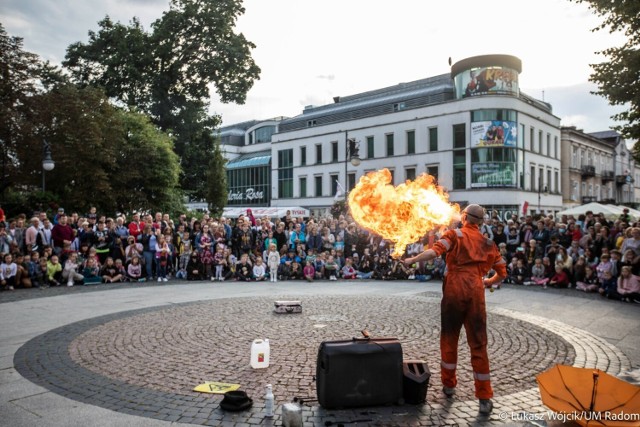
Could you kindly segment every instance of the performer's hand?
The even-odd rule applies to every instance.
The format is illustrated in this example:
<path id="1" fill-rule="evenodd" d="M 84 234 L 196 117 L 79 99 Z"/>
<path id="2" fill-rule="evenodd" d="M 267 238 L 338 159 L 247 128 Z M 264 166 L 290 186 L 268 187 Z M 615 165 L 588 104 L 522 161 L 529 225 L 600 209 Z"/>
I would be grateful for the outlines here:
<path id="1" fill-rule="evenodd" d="M 490 288 L 491 286 L 490 282 L 488 278 L 483 278 L 483 284 L 485 288 Z"/>

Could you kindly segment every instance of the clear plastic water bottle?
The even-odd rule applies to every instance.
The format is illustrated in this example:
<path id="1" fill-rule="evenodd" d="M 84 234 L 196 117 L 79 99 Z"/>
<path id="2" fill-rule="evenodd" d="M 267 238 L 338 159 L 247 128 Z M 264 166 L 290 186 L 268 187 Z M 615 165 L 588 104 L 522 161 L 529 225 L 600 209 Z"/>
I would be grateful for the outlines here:
<path id="1" fill-rule="evenodd" d="M 274 395 L 272 389 L 272 385 L 267 383 L 266 387 L 265 402 L 265 416 L 268 417 L 273 417 L 274 415 Z"/>

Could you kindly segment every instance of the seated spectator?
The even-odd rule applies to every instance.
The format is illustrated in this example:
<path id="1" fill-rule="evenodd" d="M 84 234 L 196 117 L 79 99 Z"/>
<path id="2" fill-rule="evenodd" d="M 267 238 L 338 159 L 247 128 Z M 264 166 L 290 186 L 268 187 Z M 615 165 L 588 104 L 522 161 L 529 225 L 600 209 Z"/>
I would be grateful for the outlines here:
<path id="1" fill-rule="evenodd" d="M 611 299 L 619 299 L 619 296 L 617 290 L 618 283 L 618 279 L 612 276 L 611 272 L 605 272 L 603 276 L 603 280 L 600 281 L 600 286 L 598 292 L 604 297 Z"/>
<path id="2" fill-rule="evenodd" d="M 236 280 L 241 281 L 250 281 L 253 279 L 252 266 L 249 262 L 248 254 L 241 254 L 241 257 L 239 261 L 236 265 Z"/>
<path id="3" fill-rule="evenodd" d="M 604 272 L 607 271 L 611 272 L 612 268 L 612 264 L 610 261 L 610 256 L 607 254 L 603 254 L 601 257 L 600 261 L 596 267 L 595 269 L 597 276 L 598 280 L 602 280 Z"/>
<path id="4" fill-rule="evenodd" d="M 542 258 L 536 258 L 534 264 L 531 268 L 531 277 L 530 283 L 536 285 L 546 288 L 550 278 L 546 276 L 546 269 L 542 262 Z"/>
<path id="5" fill-rule="evenodd" d="M 329 279 L 329 280 L 333 281 L 337 280 L 339 272 L 339 266 L 336 262 L 333 256 L 334 255 L 329 255 L 329 256 L 325 264 L 324 263 L 325 278 Z"/>
<path id="6" fill-rule="evenodd" d="M 47 270 L 48 282 L 50 286 L 60 286 L 60 282 L 62 281 L 62 267 L 58 260 L 58 255 L 51 255 L 47 263 Z"/>
<path id="7" fill-rule="evenodd" d="M 528 268 L 525 265 L 523 260 L 517 259 L 515 268 L 511 271 L 509 276 L 511 280 L 511 283 L 519 285 L 523 285 L 526 283 L 530 282 L 530 276 L 528 272 Z"/>
<path id="8" fill-rule="evenodd" d="M 303 269 L 303 275 L 306 281 L 312 282 L 315 278 L 315 269 L 311 260 L 307 259 L 305 267 Z"/>
<path id="9" fill-rule="evenodd" d="M 98 265 L 97 258 L 92 256 L 87 260 L 85 267 L 84 267 L 82 272 L 84 285 L 101 284 L 103 279 L 100 274 L 100 268 Z"/>
<path id="10" fill-rule="evenodd" d="M 131 282 L 143 282 L 146 280 L 143 276 L 142 266 L 140 263 L 140 258 L 138 255 L 134 255 L 131 261 L 127 267 L 127 276 Z M 186 269 L 185 271 L 185 279 L 186 277 Z"/>
<path id="11" fill-rule="evenodd" d="M 548 285 L 555 288 L 565 288 L 569 287 L 570 283 L 569 278 L 567 274 L 564 270 L 562 264 L 557 264 L 555 267 L 555 274 L 551 278 Z"/>
<path id="12" fill-rule="evenodd" d="M 637 276 L 633 275 L 632 272 L 631 267 L 627 266 L 623 266 L 621 272 L 621 274 L 617 282 L 617 293 L 616 297 L 624 301 L 640 303 L 640 283 Z"/>
<path id="13" fill-rule="evenodd" d="M 600 287 L 600 281 L 594 270 L 590 267 L 586 265 L 584 276 L 582 280 L 576 282 L 576 289 L 585 292 L 596 292 Z M 611 271 L 607 270 L 608 276 L 611 276 Z M 604 278 L 604 271 L 603 273 L 603 280 Z"/>
<path id="14" fill-rule="evenodd" d="M 16 285 L 17 266 L 15 262 L 13 262 L 13 256 L 9 253 L 4 255 L 2 263 L 0 265 L 0 285 L 2 288 L 2 290 L 14 290 Z"/>
<path id="15" fill-rule="evenodd" d="M 194 250 L 190 255 L 190 257 L 186 268 L 187 272 L 187 280 L 191 281 L 196 280 L 203 280 L 203 266 L 198 253 Z"/>
<path id="16" fill-rule="evenodd" d="M 261 257 L 257 257 L 256 260 L 252 270 L 254 279 L 257 281 L 262 281 L 266 280 L 266 271 L 265 266 Z"/>
<path id="17" fill-rule="evenodd" d="M 301 263 L 294 259 L 294 260 L 291 264 L 291 266 L 289 274 L 289 279 L 292 280 L 301 280 L 303 277 L 303 268 Z"/>
<path id="18" fill-rule="evenodd" d="M 48 262 L 46 258 L 42 257 L 38 259 L 38 264 L 31 277 L 33 286 L 44 289 L 49 287 L 48 270 Z"/>
<path id="19" fill-rule="evenodd" d="M 114 259 L 111 257 L 107 257 L 103 266 L 100 273 L 104 283 L 122 282 L 124 278 L 117 267 L 116 267 Z"/>
<path id="20" fill-rule="evenodd" d="M 345 265 L 342 269 L 342 278 L 349 280 L 354 279 L 357 277 L 357 272 L 353 265 L 353 261 L 352 258 L 346 258 Z"/>
<path id="21" fill-rule="evenodd" d="M 374 277 L 379 280 L 390 280 L 392 271 L 391 266 L 388 261 L 388 257 L 385 251 L 378 258 L 377 262 L 375 264 L 375 272 Z M 375 256 L 374 259 L 375 262 Z"/>
<path id="22" fill-rule="evenodd" d="M 73 286 L 75 282 L 80 282 L 84 279 L 83 275 L 79 273 L 80 266 L 77 260 L 79 256 L 75 253 L 71 253 L 68 257 L 64 265 L 64 268 L 62 272 L 62 279 L 67 282 L 67 286 L 69 287 Z"/>

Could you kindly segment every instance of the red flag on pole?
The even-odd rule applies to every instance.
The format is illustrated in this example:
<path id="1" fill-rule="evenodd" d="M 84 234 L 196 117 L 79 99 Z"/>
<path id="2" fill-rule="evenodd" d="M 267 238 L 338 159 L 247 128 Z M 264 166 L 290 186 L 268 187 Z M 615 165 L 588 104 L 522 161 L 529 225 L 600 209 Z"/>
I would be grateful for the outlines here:
<path id="1" fill-rule="evenodd" d="M 526 215 L 528 210 L 529 205 L 528 201 L 526 201 L 523 203 L 523 207 L 522 211 L 523 215 Z"/>

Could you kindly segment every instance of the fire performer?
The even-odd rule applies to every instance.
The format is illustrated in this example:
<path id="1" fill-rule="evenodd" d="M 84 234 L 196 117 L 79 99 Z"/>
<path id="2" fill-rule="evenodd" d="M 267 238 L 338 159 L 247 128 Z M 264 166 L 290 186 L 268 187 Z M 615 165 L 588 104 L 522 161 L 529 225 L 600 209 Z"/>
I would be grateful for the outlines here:
<path id="1" fill-rule="evenodd" d="M 406 264 L 411 264 L 432 259 L 446 253 L 447 272 L 443 283 L 443 297 L 441 303 L 441 377 L 443 385 L 443 392 L 450 397 L 455 393 L 459 334 L 464 324 L 471 355 L 471 362 L 474 372 L 475 394 L 479 401 L 479 413 L 488 414 L 493 410 L 493 392 L 490 381 L 490 372 L 487 345 L 485 287 L 490 287 L 506 278 L 506 264 L 494 242 L 481 234 L 478 226 L 483 223 L 484 209 L 476 204 L 470 204 L 462 213 L 462 221 L 463 227 L 449 230 L 429 249 L 416 256 L 405 259 Z M 490 278 L 484 278 L 492 268 L 496 273 Z"/>

